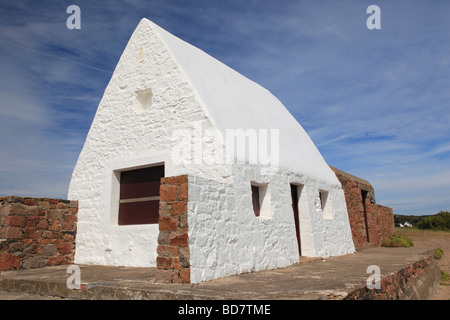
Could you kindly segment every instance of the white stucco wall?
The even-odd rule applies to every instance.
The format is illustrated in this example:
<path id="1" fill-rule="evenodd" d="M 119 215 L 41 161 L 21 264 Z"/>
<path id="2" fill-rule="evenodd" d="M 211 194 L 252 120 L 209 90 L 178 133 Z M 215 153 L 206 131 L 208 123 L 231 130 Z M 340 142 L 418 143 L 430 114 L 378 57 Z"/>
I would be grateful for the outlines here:
<path id="1" fill-rule="evenodd" d="M 297 244 L 290 188 L 291 183 L 302 186 L 299 202 L 300 230 L 302 256 L 319 257 L 335 256 L 354 252 L 343 190 L 309 177 L 280 171 L 276 174 L 264 175 L 258 167 L 237 164 L 233 169 L 233 184 L 228 184 L 189 175 L 189 195 L 188 214 L 191 261 L 191 282 L 197 283 L 235 274 L 284 267 L 300 261 Z M 250 184 L 253 182 L 267 185 L 270 195 L 271 216 L 267 217 L 256 217 L 253 210 Z M 318 194 L 319 190 L 328 190 L 327 205 L 333 208 L 332 215 L 326 215 L 320 207 Z"/>
<path id="2" fill-rule="evenodd" d="M 175 59 L 181 66 L 198 96 L 205 113 L 215 128 L 224 136 L 229 129 L 256 130 L 260 129 L 279 130 L 279 167 L 292 172 L 306 173 L 331 184 L 339 185 L 339 182 L 308 135 L 299 123 L 279 100 L 268 90 L 237 72 L 204 52 L 174 36 L 153 23 L 148 22 L 162 38 L 172 53 Z"/>
<path id="3" fill-rule="evenodd" d="M 158 231 L 158 225 L 118 226 L 117 221 L 117 181 L 114 172 L 123 169 L 136 168 L 165 161 L 165 176 L 179 175 L 189 172 L 198 176 L 230 177 L 228 166 L 204 166 L 196 163 L 174 165 L 172 155 L 173 145 L 180 141 L 172 139 L 175 132 L 191 132 L 200 125 L 203 130 L 213 131 L 210 121 L 206 118 L 193 90 L 180 68 L 165 45 L 150 27 L 143 27 L 141 23 L 132 36 L 118 64 L 102 98 L 73 173 L 67 198 L 79 200 L 75 263 L 132 266 L 156 266 L 156 252 Z M 150 88 L 153 94 L 151 107 L 147 110 L 136 107 L 137 99 L 136 93 Z"/>
<path id="4" fill-rule="evenodd" d="M 204 150 L 221 149 L 224 141 L 197 135 L 198 131 L 219 132 L 237 128 L 230 125 L 218 120 L 229 105 L 217 105 L 214 99 L 201 93 L 205 88 L 188 71 L 193 66 L 181 61 L 182 45 L 147 20 L 143 20 L 133 34 L 104 93 L 73 174 L 67 198 L 79 200 L 75 263 L 86 264 L 150 267 L 156 265 L 158 225 L 117 226 L 118 174 L 121 170 L 141 167 L 164 162 L 167 176 L 189 174 L 189 202 L 188 207 L 191 267 L 191 280 L 195 283 L 237 273 L 282 267 L 299 261 L 290 194 L 290 182 L 303 185 L 299 208 L 302 252 L 305 256 L 329 256 L 354 252 L 344 195 L 339 183 L 309 138 L 297 123 L 291 126 L 292 120 L 283 109 L 280 121 L 302 139 L 295 139 L 303 156 L 299 167 L 295 161 L 300 153 L 289 159 L 292 149 L 283 140 L 282 159 L 278 171 L 271 172 L 252 165 L 216 163 L 209 158 L 180 162 L 179 152 L 180 138 L 189 136 L 187 142 Z M 258 218 L 253 215 L 250 182 L 267 184 L 270 195 L 271 216 Z M 318 190 L 328 191 L 328 207 L 323 211 L 318 204 Z M 244 81 L 227 67 L 224 79 Z M 244 129 L 250 128 L 255 119 L 247 119 Z M 267 92 L 258 88 L 255 93 L 267 96 Z M 270 112 L 270 105 L 265 105 L 266 112 Z M 265 120 L 270 121 L 270 115 L 264 115 Z M 231 88 L 236 84 L 225 81 Z M 279 105 L 275 100 L 275 113 Z M 256 88 L 253 82 L 248 88 Z M 281 139 L 286 133 L 280 132 Z M 222 110 L 214 113 L 215 108 Z"/>

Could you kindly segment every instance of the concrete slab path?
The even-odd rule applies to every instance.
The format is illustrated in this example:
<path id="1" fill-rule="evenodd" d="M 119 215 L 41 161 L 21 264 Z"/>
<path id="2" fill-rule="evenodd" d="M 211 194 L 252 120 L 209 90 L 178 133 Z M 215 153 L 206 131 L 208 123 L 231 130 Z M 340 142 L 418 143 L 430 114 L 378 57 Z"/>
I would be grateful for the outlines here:
<path id="1" fill-rule="evenodd" d="M 349 293 L 364 287 L 371 273 L 367 273 L 367 268 L 372 265 L 379 266 L 382 278 L 395 272 L 410 264 L 428 257 L 433 254 L 433 250 L 410 248 L 374 248 L 343 256 L 320 259 L 303 258 L 297 264 L 284 268 L 256 272 L 232 276 L 194 285 L 184 284 L 164 284 L 155 282 L 156 268 L 137 268 L 79 265 L 82 286 L 80 290 L 68 289 L 67 280 L 71 276 L 67 272 L 67 266 L 59 266 L 25 270 L 5 271 L 0 273 L 0 299 L 6 299 L 5 294 L 10 291 L 12 300 L 19 294 L 36 294 L 55 299 L 61 297 L 68 299 L 118 300 L 139 300 L 143 299 L 158 300 L 211 300 L 216 299 L 235 300 L 243 299 L 258 300 L 297 299 L 305 300 L 314 299 L 344 299 Z"/>

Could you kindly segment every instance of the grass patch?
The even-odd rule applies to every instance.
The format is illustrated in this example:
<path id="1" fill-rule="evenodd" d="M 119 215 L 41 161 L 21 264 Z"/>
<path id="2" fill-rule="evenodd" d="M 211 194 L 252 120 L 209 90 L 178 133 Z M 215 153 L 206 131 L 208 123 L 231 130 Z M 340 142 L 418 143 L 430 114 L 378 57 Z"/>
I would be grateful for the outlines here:
<path id="1" fill-rule="evenodd" d="M 441 279 L 440 284 L 443 285 L 450 285 L 450 275 L 444 271 L 442 269 L 441 271 Z"/>
<path id="2" fill-rule="evenodd" d="M 441 234 L 445 235 L 446 234 L 450 234 L 450 231 L 440 230 L 424 229 L 420 229 L 416 227 L 409 228 L 405 228 L 395 227 L 395 233 L 408 234 L 418 234 L 422 235 L 431 234 Z"/>
<path id="3" fill-rule="evenodd" d="M 438 260 L 442 258 L 444 252 L 443 249 L 439 248 L 436 248 L 434 254 L 434 259 Z"/>
<path id="4" fill-rule="evenodd" d="M 414 244 L 413 241 L 412 241 L 406 237 L 396 233 L 394 235 L 387 239 L 382 242 L 381 246 L 386 247 L 413 247 Z"/>

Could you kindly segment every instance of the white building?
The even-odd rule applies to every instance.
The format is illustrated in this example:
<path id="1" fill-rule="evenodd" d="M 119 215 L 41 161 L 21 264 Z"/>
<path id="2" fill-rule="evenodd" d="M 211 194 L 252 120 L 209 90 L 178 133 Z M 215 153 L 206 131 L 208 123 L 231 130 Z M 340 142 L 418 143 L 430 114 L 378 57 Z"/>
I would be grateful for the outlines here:
<path id="1" fill-rule="evenodd" d="M 72 176 L 68 198 L 79 200 L 75 263 L 82 264 L 151 267 L 156 265 L 158 234 L 159 177 L 189 175 L 188 215 L 191 283 L 196 283 L 234 274 L 288 266 L 299 261 L 299 256 L 325 257 L 353 253 L 354 249 L 343 190 L 339 182 L 305 131 L 279 100 L 268 91 L 200 50 L 174 36 L 148 20 L 144 18 L 137 27 L 123 53 L 102 98 Z M 141 183 L 147 187 L 120 191 L 128 181 Z M 293 218 L 298 211 L 298 219 Z"/>

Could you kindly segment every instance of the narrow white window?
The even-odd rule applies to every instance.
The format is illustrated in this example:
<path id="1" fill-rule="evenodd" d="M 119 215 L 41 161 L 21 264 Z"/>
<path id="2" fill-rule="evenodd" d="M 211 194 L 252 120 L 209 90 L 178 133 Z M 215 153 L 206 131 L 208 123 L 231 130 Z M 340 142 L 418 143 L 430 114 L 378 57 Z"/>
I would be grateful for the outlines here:
<path id="1" fill-rule="evenodd" d="M 265 218 L 272 218 L 271 198 L 270 191 L 267 184 L 261 184 L 252 182 L 251 185 L 252 199 L 253 209 L 255 216 Z"/>
<path id="2" fill-rule="evenodd" d="M 323 213 L 324 220 L 325 219 L 333 219 L 333 213 L 332 209 L 330 196 L 328 191 L 320 190 L 319 191 L 319 201 L 320 209 Z"/>

